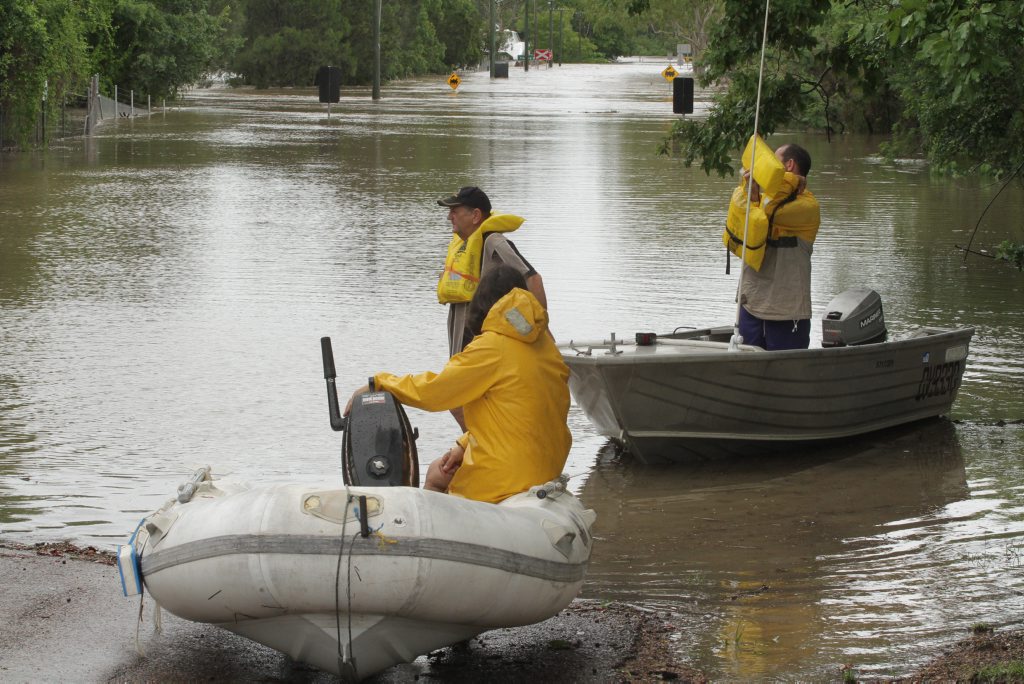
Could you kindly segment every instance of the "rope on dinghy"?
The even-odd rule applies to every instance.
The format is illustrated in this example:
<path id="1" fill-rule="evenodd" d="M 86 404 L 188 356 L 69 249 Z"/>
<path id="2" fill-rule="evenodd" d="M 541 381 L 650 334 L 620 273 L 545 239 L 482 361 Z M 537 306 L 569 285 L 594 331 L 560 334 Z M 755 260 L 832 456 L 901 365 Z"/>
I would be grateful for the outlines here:
<path id="1" fill-rule="evenodd" d="M 145 652 L 141 645 L 140 638 L 140 631 L 144 616 L 143 609 L 144 599 L 144 595 L 140 595 L 138 615 L 135 632 L 135 650 L 138 655 L 145 658 Z"/>
<path id="2" fill-rule="evenodd" d="M 357 664 L 353 654 L 352 621 L 351 601 L 352 595 L 351 579 L 352 573 L 352 560 L 351 545 L 360 532 L 353 535 L 349 548 L 346 587 L 347 611 L 347 635 L 348 653 L 347 658 L 342 646 L 342 633 L 340 615 L 340 576 L 345 547 L 346 533 L 348 518 L 348 508 L 356 498 L 351 493 L 347 483 L 345 487 L 346 500 L 342 524 L 338 557 L 336 566 L 335 589 L 335 610 L 337 637 L 337 652 L 339 675 L 343 681 L 355 682 L 359 681 Z"/>
<path id="3" fill-rule="evenodd" d="M 142 579 L 141 568 L 141 557 L 136 557 L 134 551 L 136 540 L 139 532 L 147 518 L 140 519 L 129 540 L 128 544 L 133 550 L 132 556 L 135 567 L 134 569 L 138 584 L 140 598 L 134 640 L 135 651 L 141 657 L 145 657 L 146 653 L 140 641 L 140 632 L 144 619 L 144 600 L 146 593 L 145 585 Z M 154 633 L 162 634 L 162 622 L 159 603 L 154 600 Z"/>
<path id="4" fill-rule="evenodd" d="M 137 654 L 142 657 L 146 656 L 145 650 L 142 646 L 140 639 L 140 630 L 144 620 L 144 595 L 140 595 L 140 600 L 137 620 L 135 634 L 135 649 Z M 159 635 L 163 633 L 162 624 L 162 609 L 159 603 L 154 600 L 153 616 L 154 620 L 154 633 Z"/>

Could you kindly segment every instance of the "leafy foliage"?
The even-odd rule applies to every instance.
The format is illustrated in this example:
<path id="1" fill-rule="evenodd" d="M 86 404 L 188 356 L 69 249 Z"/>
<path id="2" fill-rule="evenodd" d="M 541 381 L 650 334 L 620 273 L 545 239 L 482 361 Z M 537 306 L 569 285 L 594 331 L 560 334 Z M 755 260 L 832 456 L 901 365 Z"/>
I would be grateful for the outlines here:
<path id="1" fill-rule="evenodd" d="M 572 28 L 593 43 L 596 56 L 606 59 L 635 54 L 661 55 L 674 54 L 678 43 L 689 43 L 697 55 L 707 46 L 712 19 L 720 15 L 721 0 L 567 0 L 564 5 L 573 8 Z M 546 29 L 542 22 L 540 29 L 541 41 L 545 41 Z"/>
<path id="2" fill-rule="evenodd" d="M 757 73 L 747 67 L 735 73 L 734 87 L 723 93 L 718 99 L 714 113 L 704 123 L 690 119 L 682 119 L 674 125 L 673 136 L 660 151 L 667 154 L 670 144 L 678 145 L 678 150 L 687 166 L 697 162 L 707 174 L 716 173 L 722 177 L 735 174 L 732 164 L 736 157 L 735 151 L 743 146 L 753 131 L 755 95 L 757 87 Z M 787 74 L 764 83 L 762 96 L 765 101 L 780 102 L 799 101 L 800 82 Z M 788 110 L 779 106 L 770 109 L 766 107 L 760 116 L 759 127 L 762 132 L 772 132 L 788 114 Z"/>
<path id="3" fill-rule="evenodd" d="M 1024 59 L 1024 15 L 1017 0 L 775 0 L 771 6 L 759 132 L 767 136 L 782 126 L 814 127 L 831 134 L 848 130 L 892 133 L 892 141 L 884 148 L 890 155 L 924 154 L 941 171 L 956 173 L 976 170 L 1003 177 L 1024 160 L 1024 80 L 1016 73 Z M 705 124 L 677 123 L 662 149 L 681 149 L 687 163 L 699 162 L 704 170 L 730 174 L 729 150 L 752 131 L 756 82 L 747 75 L 758 68 L 764 5 L 743 0 L 724 0 L 724 11 L 703 58 L 703 86 L 724 85 Z"/>
<path id="4" fill-rule="evenodd" d="M 137 97 L 171 97 L 209 72 L 225 69 L 241 74 L 240 80 L 262 87 L 310 84 L 319 65 L 341 66 L 344 84 L 369 83 L 374 77 L 374 0 L 0 0 L 0 142 L 14 138 L 24 145 L 36 129 L 44 111 L 55 115 L 66 94 L 84 94 L 91 73 L 99 73 L 105 92 L 117 84 L 122 92 L 134 91 Z M 562 0 L 556 4 L 542 0 L 502 0 L 497 5 L 496 29 L 526 30 L 528 11 L 531 47 L 554 47 L 559 61 L 601 61 L 628 54 L 672 54 L 678 42 L 689 43 L 697 55 L 706 47 L 714 20 L 721 14 L 722 0 Z M 453 66 L 477 64 L 484 59 L 488 43 L 491 0 L 382 0 L 381 75 L 385 79 L 446 71 Z"/>
<path id="5" fill-rule="evenodd" d="M 221 0 L 221 11 L 216 16 L 207 12 L 208 0 L 0 0 L 0 103 L 6 130 L 0 131 L 0 138 L 27 145 L 43 113 L 53 119 L 67 96 L 85 94 L 90 73 L 101 73 L 104 83 L 155 96 L 172 95 L 182 86 L 193 82 L 220 62 L 234 45 L 223 37 L 230 18 L 230 6 Z"/>
<path id="6" fill-rule="evenodd" d="M 101 3 L 69 0 L 0 0 L 0 109 L 8 131 L 0 130 L 0 140 L 10 138 L 22 144 L 29 142 L 39 116 L 44 112 L 52 118 L 58 110 L 65 97 L 79 91 L 90 69 L 88 34 L 102 29 L 106 20 Z"/>
<path id="7" fill-rule="evenodd" d="M 101 43 L 96 68 L 105 83 L 156 97 L 174 96 L 180 87 L 197 81 L 203 74 L 216 67 L 228 48 L 223 42 L 230 19 L 230 7 L 225 7 L 218 16 L 209 14 L 207 0 L 115 0 L 110 19 L 111 29 L 105 44 Z"/>
<path id="8" fill-rule="evenodd" d="M 888 14 L 884 25 L 890 48 L 904 66 L 894 73 L 905 111 L 891 150 L 898 152 L 922 151 L 943 171 L 954 173 L 981 167 L 999 177 L 1024 160 L 1024 86 L 1017 72 L 1024 57 L 1024 14 L 1018 1 L 971 2 L 904 0 Z"/>
<path id="9" fill-rule="evenodd" d="M 996 258 L 1007 261 L 1014 265 L 1020 270 L 1024 270 L 1024 243 L 1017 243 L 1007 240 L 999 244 L 996 250 Z"/>
<path id="10" fill-rule="evenodd" d="M 435 2 L 430 6 L 428 18 L 435 28 L 438 37 L 445 49 L 443 60 L 444 65 L 466 65 L 480 62 L 484 57 L 483 49 L 484 43 L 488 43 L 486 35 L 483 42 L 478 37 L 485 31 L 487 19 L 471 0 L 450 0 L 446 2 Z"/>
<path id="11" fill-rule="evenodd" d="M 761 45 L 764 26 L 763 8 L 741 0 L 726 0 L 722 18 L 713 31 L 710 45 L 703 59 L 704 71 L 700 82 L 707 87 L 728 77 L 728 87 L 717 96 L 712 110 L 706 122 L 683 120 L 676 123 L 662 150 L 680 149 L 687 165 L 698 162 L 705 172 L 725 176 L 735 173 L 732 164 L 735 154 L 754 130 L 755 114 L 758 119 L 758 131 L 766 137 L 780 126 L 802 116 L 814 102 L 815 86 L 822 79 L 817 75 L 824 70 L 809 54 L 819 41 L 813 34 L 794 29 L 811 21 L 820 22 L 829 0 L 777 0 L 772 6 L 768 35 L 770 46 L 766 51 L 760 113 L 756 112 Z"/>
<path id="12" fill-rule="evenodd" d="M 242 74 L 245 81 L 258 87 L 311 85 L 316 70 L 321 64 L 341 67 L 344 83 L 369 83 L 374 76 L 374 16 L 372 0 L 360 3 L 337 0 L 295 0 L 287 4 L 274 0 L 248 0 L 244 36 L 246 43 L 234 63 L 234 70 Z M 380 29 L 382 78 L 388 79 L 423 73 L 440 72 L 455 64 L 478 63 L 482 56 L 484 24 L 478 9 L 471 0 L 409 0 L 403 3 L 383 2 Z"/>
<path id="13" fill-rule="evenodd" d="M 245 80 L 261 88 L 284 85 L 310 85 L 313 81 L 316 69 L 322 65 L 353 65 L 349 40 L 353 28 L 342 12 L 342 0 L 297 0 L 287 3 L 271 0 L 249 0 L 246 6 L 246 18 L 242 34 L 245 46 L 234 61 L 234 70 L 245 75 Z"/>
<path id="14" fill-rule="evenodd" d="M 763 3 L 738 0 L 726 0 L 723 15 L 711 35 L 711 45 L 705 59 L 708 69 L 705 77 L 711 81 L 719 80 L 733 70 L 759 58 L 765 20 Z M 771 6 L 768 28 L 768 37 L 777 60 L 787 58 L 794 59 L 796 55 L 814 49 L 818 43 L 814 35 L 806 29 L 821 24 L 830 3 L 826 0 L 776 0 Z"/>

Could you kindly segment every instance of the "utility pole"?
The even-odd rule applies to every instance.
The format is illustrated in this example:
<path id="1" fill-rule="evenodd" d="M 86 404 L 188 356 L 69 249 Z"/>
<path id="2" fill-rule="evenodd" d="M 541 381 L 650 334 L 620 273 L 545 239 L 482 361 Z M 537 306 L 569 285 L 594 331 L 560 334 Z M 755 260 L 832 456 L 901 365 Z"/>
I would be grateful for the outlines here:
<path id="1" fill-rule="evenodd" d="M 496 37 L 495 4 L 496 0 L 490 0 L 489 6 L 490 14 L 490 53 L 489 64 L 490 78 L 493 79 L 496 77 Z"/>
<path id="2" fill-rule="evenodd" d="M 380 36 L 382 5 L 382 0 L 376 0 L 375 5 L 374 32 L 374 52 L 375 64 L 372 95 L 372 100 L 377 100 L 381 98 L 380 85 L 380 73 L 381 69 L 380 52 Z"/>
<path id="3" fill-rule="evenodd" d="M 528 72 L 529 68 L 530 56 L 530 0 L 526 0 L 525 5 L 525 21 L 524 44 L 524 72 Z"/>
<path id="4" fill-rule="evenodd" d="M 552 54 L 551 58 L 548 63 L 550 68 L 554 67 L 553 54 L 554 49 L 553 30 L 553 0 L 548 0 L 549 10 L 549 25 L 548 42 L 547 46 Z"/>
<path id="5" fill-rule="evenodd" d="M 565 8 L 563 7 L 558 8 L 560 16 L 559 37 L 558 42 L 559 66 L 562 66 L 563 56 L 563 37 L 564 15 Z"/>
<path id="6" fill-rule="evenodd" d="M 539 26 L 539 21 L 537 15 L 537 0 L 533 0 L 533 23 L 536 31 L 539 35 L 540 31 Z M 539 41 L 535 39 L 533 42 L 534 48 L 535 52 L 539 44 Z"/>

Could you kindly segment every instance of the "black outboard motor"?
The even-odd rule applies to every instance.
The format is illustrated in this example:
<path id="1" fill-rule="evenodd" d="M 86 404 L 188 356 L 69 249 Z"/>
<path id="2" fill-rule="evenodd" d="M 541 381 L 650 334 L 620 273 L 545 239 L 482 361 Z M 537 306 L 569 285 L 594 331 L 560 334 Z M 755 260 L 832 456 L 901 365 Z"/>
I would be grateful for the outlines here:
<path id="1" fill-rule="evenodd" d="M 375 391 L 371 377 L 370 391 L 355 398 L 348 417 L 340 416 L 335 380 L 336 375 L 330 337 L 322 337 L 321 342 L 331 425 L 335 431 L 344 431 L 342 451 L 343 477 L 346 484 L 356 486 L 419 486 L 418 457 L 415 443 L 419 432 L 412 427 L 402 405 L 387 391 Z"/>
<path id="2" fill-rule="evenodd" d="M 887 336 L 880 295 L 872 289 L 864 287 L 855 287 L 846 290 L 831 300 L 822 319 L 822 347 L 850 346 L 884 342 Z"/>

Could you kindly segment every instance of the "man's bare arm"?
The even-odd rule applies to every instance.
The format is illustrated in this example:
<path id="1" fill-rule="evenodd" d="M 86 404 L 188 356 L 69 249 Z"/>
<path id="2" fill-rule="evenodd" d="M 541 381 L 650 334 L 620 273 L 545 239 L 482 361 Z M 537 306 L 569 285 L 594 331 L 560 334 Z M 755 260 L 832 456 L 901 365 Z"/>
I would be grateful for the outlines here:
<path id="1" fill-rule="evenodd" d="M 526 279 L 527 288 L 537 299 L 544 308 L 545 310 L 549 307 L 547 305 L 546 294 L 544 288 L 542 279 L 539 273 L 535 273 Z"/>

